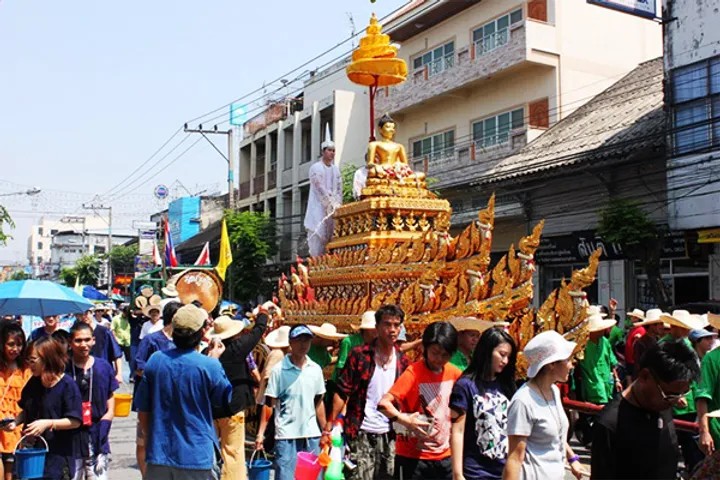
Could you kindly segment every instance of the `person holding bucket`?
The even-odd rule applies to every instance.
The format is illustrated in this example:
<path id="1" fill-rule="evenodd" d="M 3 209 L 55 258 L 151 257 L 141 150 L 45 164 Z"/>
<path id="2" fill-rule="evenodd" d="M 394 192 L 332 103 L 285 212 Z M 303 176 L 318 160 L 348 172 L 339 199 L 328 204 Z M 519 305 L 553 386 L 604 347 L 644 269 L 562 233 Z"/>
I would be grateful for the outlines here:
<path id="1" fill-rule="evenodd" d="M 52 480 L 68 480 L 74 477 L 76 452 L 75 447 L 79 441 L 79 428 L 82 423 L 82 404 L 80 392 L 74 380 L 64 373 L 67 360 L 66 348 L 58 341 L 50 337 L 42 337 L 28 346 L 27 359 L 32 375 L 22 392 L 19 405 L 22 410 L 13 421 L 2 428 L 7 431 L 13 431 L 21 424 L 25 424 L 23 435 L 29 437 L 42 437 L 47 444 L 47 453 L 44 464 L 44 478 Z"/>
<path id="2" fill-rule="evenodd" d="M 109 434 L 114 412 L 115 400 L 112 393 L 119 388 L 112 366 L 106 361 L 89 355 L 94 343 L 93 329 L 85 323 L 77 323 L 70 329 L 72 358 L 66 369 L 66 373 L 74 379 L 80 391 L 82 402 L 83 425 L 80 429 L 80 457 L 76 459 L 76 472 L 73 480 L 83 480 L 90 479 L 103 480 L 107 478 L 109 447 Z"/>
<path id="3" fill-rule="evenodd" d="M 19 324 L 7 324 L 0 331 L 0 390 L 3 394 L 0 398 L 0 419 L 15 418 L 20 411 L 18 403 L 22 390 L 32 374 L 26 363 L 26 341 L 24 332 Z M 20 431 L 8 432 L 3 430 L 0 434 L 0 452 L 2 459 L 0 466 L 0 478 L 7 480 L 12 480 L 13 475 L 14 449 L 20 438 Z"/>

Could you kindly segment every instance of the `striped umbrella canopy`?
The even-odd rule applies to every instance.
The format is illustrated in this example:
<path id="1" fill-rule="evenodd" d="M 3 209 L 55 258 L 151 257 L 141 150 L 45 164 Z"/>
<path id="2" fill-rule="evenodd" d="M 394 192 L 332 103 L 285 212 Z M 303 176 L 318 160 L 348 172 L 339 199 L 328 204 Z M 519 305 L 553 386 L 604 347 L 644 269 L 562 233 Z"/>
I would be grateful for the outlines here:
<path id="1" fill-rule="evenodd" d="M 35 315 L 40 317 L 63 314 L 78 313 L 86 311 L 93 306 L 92 302 L 84 298 L 72 289 L 53 282 L 41 280 L 23 280 L 21 281 L 11 281 L 0 283 L 0 315 Z"/>

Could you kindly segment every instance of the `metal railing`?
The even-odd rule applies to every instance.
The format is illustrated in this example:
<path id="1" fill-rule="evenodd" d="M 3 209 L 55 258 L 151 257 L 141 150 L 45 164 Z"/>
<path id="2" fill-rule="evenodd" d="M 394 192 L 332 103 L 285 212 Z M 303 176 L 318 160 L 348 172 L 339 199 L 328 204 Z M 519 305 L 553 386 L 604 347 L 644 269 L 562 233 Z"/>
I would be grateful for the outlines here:
<path id="1" fill-rule="evenodd" d="M 255 177 L 253 181 L 253 190 L 254 194 L 258 194 L 263 192 L 265 189 L 265 176 L 264 174 L 260 174 Z"/>
<path id="2" fill-rule="evenodd" d="M 239 188 L 239 198 L 242 199 L 248 198 L 250 195 L 250 181 L 248 181 L 240 183 Z"/>
<path id="3" fill-rule="evenodd" d="M 508 27 L 491 34 L 483 37 L 474 42 L 474 50 L 476 58 L 505 45 L 508 43 L 510 36 Z"/>
<path id="4" fill-rule="evenodd" d="M 445 56 L 441 58 L 435 60 L 426 65 L 428 77 L 438 74 L 446 70 L 454 67 L 455 63 L 455 57 L 454 53 Z"/>

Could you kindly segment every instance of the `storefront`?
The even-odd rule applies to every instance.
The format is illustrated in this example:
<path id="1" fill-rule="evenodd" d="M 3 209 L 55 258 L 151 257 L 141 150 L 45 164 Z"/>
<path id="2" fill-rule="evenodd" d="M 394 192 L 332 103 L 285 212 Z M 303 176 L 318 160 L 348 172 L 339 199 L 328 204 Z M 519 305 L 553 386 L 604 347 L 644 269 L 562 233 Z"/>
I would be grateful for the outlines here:
<path id="1" fill-rule="evenodd" d="M 565 279 L 569 280 L 572 270 L 586 267 L 590 254 L 599 247 L 603 252 L 595 283 L 586 289 L 589 302 L 607 305 L 612 297 L 618 301 L 621 316 L 627 309 L 638 308 L 646 309 L 656 306 L 644 271 L 640 262 L 628 259 L 622 245 L 606 243 L 594 230 L 575 232 L 565 235 L 543 238 L 535 257 L 539 266 L 538 293 L 540 299 L 544 298 Z M 661 274 L 672 304 L 679 304 L 697 301 L 704 301 L 710 298 L 710 262 L 712 247 L 699 243 L 697 232 L 671 232 L 665 235 L 661 263 Z"/>

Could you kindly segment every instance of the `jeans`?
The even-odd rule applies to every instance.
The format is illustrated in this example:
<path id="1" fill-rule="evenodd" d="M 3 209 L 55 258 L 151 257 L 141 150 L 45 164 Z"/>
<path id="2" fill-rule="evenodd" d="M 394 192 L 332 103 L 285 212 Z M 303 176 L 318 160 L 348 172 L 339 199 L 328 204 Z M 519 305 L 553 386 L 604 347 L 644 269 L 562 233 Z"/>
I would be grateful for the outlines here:
<path id="1" fill-rule="evenodd" d="M 231 417 L 223 418 L 215 420 L 215 425 L 220 441 L 220 445 L 223 462 L 221 477 L 222 480 L 246 480 L 247 476 L 247 471 L 245 461 L 245 412 L 241 411 Z"/>
<path id="2" fill-rule="evenodd" d="M 319 454 L 319 437 L 311 438 L 289 439 L 277 439 L 275 443 L 275 480 L 294 480 L 298 452 L 307 452 Z M 322 480 L 322 472 L 318 475 L 318 480 Z"/>
<path id="3" fill-rule="evenodd" d="M 422 460 L 405 457 L 399 455 L 395 457 L 395 472 L 394 476 L 396 479 L 411 480 L 452 480 L 452 465 L 450 457 L 442 460 Z"/>
<path id="4" fill-rule="evenodd" d="M 181 469 L 169 466 L 148 464 L 146 474 L 144 478 L 147 480 L 216 480 L 216 476 L 214 475 L 212 470 L 195 470 Z"/>

